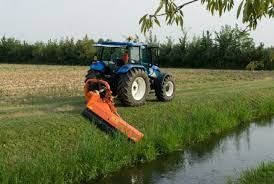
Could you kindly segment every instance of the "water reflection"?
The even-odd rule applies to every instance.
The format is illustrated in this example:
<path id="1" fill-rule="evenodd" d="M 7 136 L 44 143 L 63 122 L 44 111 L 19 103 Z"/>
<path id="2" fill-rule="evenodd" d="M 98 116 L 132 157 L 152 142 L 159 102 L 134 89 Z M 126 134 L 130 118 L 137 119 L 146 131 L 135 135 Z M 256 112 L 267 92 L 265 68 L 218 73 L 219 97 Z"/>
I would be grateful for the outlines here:
<path id="1" fill-rule="evenodd" d="M 249 124 L 244 124 L 232 131 L 229 131 L 217 136 L 213 136 L 209 139 L 201 143 L 194 145 L 182 152 L 175 152 L 169 155 L 165 156 L 146 164 L 142 164 L 132 168 L 123 169 L 110 177 L 104 178 L 91 183 L 99 183 L 104 184 L 115 183 L 119 184 L 126 183 L 138 184 L 167 183 L 185 183 L 189 184 L 206 183 L 204 184 L 224 183 L 229 176 L 237 177 L 240 171 L 249 167 L 254 167 L 262 161 L 274 160 L 274 121 L 266 120 L 266 121 Z"/>

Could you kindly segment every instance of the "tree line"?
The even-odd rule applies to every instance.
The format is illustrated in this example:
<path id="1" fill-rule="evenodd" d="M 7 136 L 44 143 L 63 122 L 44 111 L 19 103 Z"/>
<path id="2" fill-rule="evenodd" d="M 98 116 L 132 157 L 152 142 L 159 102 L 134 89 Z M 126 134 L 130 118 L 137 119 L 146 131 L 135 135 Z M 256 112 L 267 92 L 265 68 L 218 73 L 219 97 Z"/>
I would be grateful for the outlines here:
<path id="1" fill-rule="evenodd" d="M 271 70 L 274 66 L 274 47 L 265 48 L 262 42 L 259 46 L 255 46 L 254 40 L 250 36 L 249 32 L 242 30 L 236 25 L 235 27 L 227 26 L 223 26 L 219 32 L 212 33 L 208 31 L 203 32 L 203 35 L 194 37 L 190 40 L 188 38 L 187 33 L 184 33 L 182 37 L 179 39 L 179 43 L 174 44 L 172 38 L 168 37 L 166 43 L 160 45 L 160 62 L 162 66 L 198 68 L 234 69 L 248 69 L 252 70 L 256 69 L 261 70 Z M 158 39 L 150 37 L 149 41 L 154 43 Z"/>
<path id="2" fill-rule="evenodd" d="M 250 37 L 249 32 L 242 30 L 237 26 L 233 27 L 229 26 L 223 26 L 220 31 L 216 32 L 205 31 L 199 36 L 189 39 L 187 33 L 183 33 L 179 41 L 175 42 L 172 38 L 168 37 L 164 43 L 159 44 L 157 37 L 151 34 L 146 38 L 146 42 L 159 45 L 160 49 L 159 62 L 162 67 L 177 67 L 200 68 L 233 69 L 248 69 L 252 70 L 256 69 L 261 70 L 273 69 L 274 65 L 274 48 L 272 47 L 267 48 L 262 44 L 255 46 L 254 40 Z M 46 42 L 41 42 L 29 43 L 25 41 L 21 41 L 14 38 L 8 38 L 4 36 L 0 40 L 0 63 L 42 64 L 73 65 L 88 65 L 95 55 L 96 51 L 93 45 L 96 41 L 86 36 L 82 39 L 76 40 L 72 38 L 67 38 L 59 40 L 50 40 Z M 97 42 L 103 41 L 103 39 L 99 39 Z"/>
<path id="3" fill-rule="evenodd" d="M 69 65 L 87 65 L 87 61 L 94 57 L 95 52 L 95 48 L 93 46 L 95 42 L 91 39 L 86 36 L 82 39 L 76 40 L 72 38 L 67 38 L 59 40 L 60 41 L 54 40 L 50 40 L 47 42 L 36 42 L 32 44 L 28 43 L 25 41 L 20 41 L 13 38 L 7 38 L 4 36 L 0 41 L 0 63 L 10 63 L 33 64 L 46 64 Z"/>

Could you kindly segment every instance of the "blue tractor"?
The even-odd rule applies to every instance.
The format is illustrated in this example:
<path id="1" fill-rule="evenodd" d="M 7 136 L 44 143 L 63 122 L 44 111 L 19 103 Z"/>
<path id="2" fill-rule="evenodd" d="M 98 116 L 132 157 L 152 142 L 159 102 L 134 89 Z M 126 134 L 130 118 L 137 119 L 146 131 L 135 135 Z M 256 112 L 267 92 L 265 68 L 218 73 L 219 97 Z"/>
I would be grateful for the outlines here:
<path id="1" fill-rule="evenodd" d="M 129 106 L 136 106 L 144 104 L 150 91 L 154 90 L 157 98 L 161 101 L 169 101 L 173 99 L 175 94 L 175 85 L 173 77 L 170 74 L 162 73 L 158 66 L 157 62 L 159 50 L 158 46 L 151 46 L 147 44 L 128 42 L 103 42 L 95 45 L 97 49 L 97 54 L 94 59 L 86 76 L 86 80 L 94 78 L 104 80 L 109 83 L 113 96 L 117 96 L 124 105 Z"/>

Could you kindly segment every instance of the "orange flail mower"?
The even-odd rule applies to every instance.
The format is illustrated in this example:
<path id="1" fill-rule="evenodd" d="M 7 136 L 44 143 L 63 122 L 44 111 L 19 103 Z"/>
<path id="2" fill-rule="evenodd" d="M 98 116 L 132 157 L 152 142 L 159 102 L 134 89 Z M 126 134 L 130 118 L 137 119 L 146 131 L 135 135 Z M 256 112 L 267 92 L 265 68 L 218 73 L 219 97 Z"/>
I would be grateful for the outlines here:
<path id="1" fill-rule="evenodd" d="M 100 79 L 92 78 L 94 79 L 88 79 L 85 84 L 84 91 L 86 102 L 87 103 L 86 107 L 87 107 L 83 114 L 88 118 L 96 122 L 99 128 L 103 129 L 108 132 L 112 132 L 118 130 L 124 134 L 130 139 L 135 142 L 140 141 L 144 135 L 139 131 L 135 128 L 122 119 L 117 112 L 117 110 L 114 105 L 112 94 L 109 84 L 105 81 Z"/>

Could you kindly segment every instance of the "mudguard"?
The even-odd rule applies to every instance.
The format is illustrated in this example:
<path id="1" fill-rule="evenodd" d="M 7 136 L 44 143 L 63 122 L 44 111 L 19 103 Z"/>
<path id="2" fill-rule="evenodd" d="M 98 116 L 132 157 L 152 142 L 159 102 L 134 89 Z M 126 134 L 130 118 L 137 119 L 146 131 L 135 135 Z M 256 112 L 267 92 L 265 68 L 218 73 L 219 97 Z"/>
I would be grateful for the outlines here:
<path id="1" fill-rule="evenodd" d="M 96 62 L 91 64 L 90 67 L 90 69 L 96 71 L 100 72 L 104 72 L 105 71 L 105 67 L 106 67 L 104 62 L 100 61 L 96 61 Z"/>
<path id="2" fill-rule="evenodd" d="M 144 66 L 135 64 L 126 64 L 128 65 L 124 65 L 117 70 L 116 73 L 119 74 L 125 74 L 126 73 L 133 68 L 140 68 L 145 70 L 146 72 L 146 68 Z"/>
<path id="3" fill-rule="evenodd" d="M 156 83 L 156 87 L 160 87 L 163 83 L 165 78 L 169 76 L 172 76 L 166 73 L 160 73 L 157 77 L 156 81 L 155 85 Z"/>
<path id="4" fill-rule="evenodd" d="M 149 68 L 148 72 L 148 76 L 154 78 L 158 78 L 161 74 L 160 68 L 159 67 L 155 65 L 151 65 Z"/>

